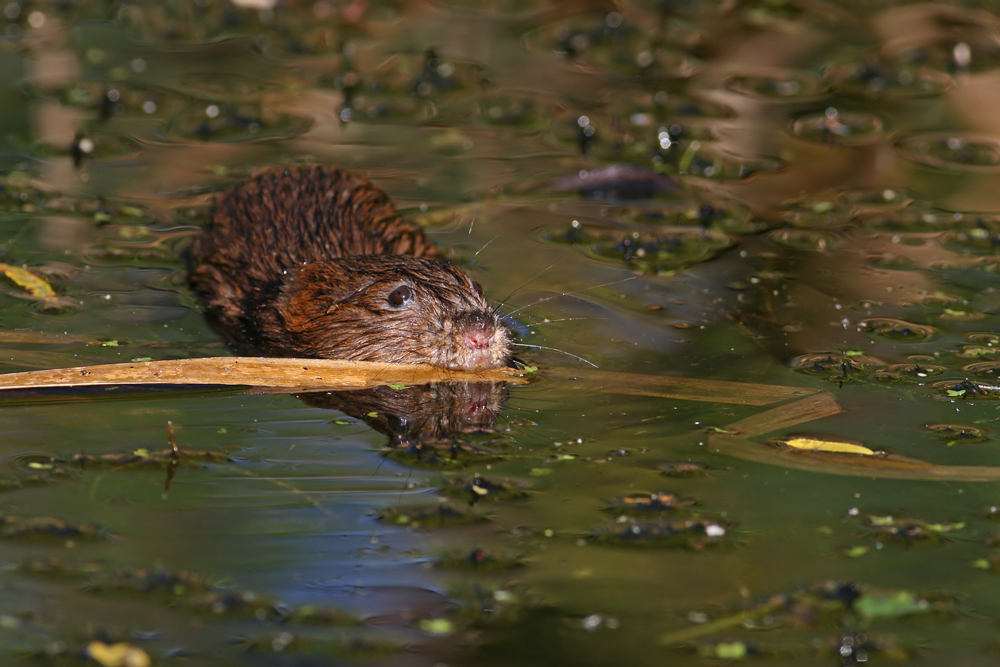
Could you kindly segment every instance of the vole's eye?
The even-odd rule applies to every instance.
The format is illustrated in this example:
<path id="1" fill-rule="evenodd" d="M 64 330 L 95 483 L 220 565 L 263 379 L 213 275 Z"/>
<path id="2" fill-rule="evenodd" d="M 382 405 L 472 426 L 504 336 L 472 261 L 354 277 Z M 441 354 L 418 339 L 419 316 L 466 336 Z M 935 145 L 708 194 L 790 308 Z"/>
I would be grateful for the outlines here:
<path id="1" fill-rule="evenodd" d="M 481 284 L 475 281 L 474 280 L 472 284 L 476 293 L 481 297 L 483 297 L 483 288 Z"/>
<path id="2" fill-rule="evenodd" d="M 398 287 L 388 295 L 387 300 L 389 304 L 395 307 L 400 307 L 409 303 L 412 299 L 414 295 L 412 289 L 405 285 L 403 285 Z"/>

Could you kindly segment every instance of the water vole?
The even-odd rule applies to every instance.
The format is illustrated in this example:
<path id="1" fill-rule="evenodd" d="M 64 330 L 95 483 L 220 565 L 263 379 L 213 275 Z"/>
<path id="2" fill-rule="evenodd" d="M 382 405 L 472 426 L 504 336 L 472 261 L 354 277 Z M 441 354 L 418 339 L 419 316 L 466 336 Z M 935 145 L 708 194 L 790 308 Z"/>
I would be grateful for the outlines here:
<path id="1" fill-rule="evenodd" d="M 207 304 L 210 317 L 235 348 L 275 355 L 423 364 L 468 371 L 505 367 L 510 361 L 510 334 L 483 296 L 481 287 L 442 256 L 418 226 L 402 221 L 388 197 L 368 180 L 333 167 L 313 166 L 269 170 L 226 192 L 214 206 L 210 223 L 193 245 L 190 283 Z"/>

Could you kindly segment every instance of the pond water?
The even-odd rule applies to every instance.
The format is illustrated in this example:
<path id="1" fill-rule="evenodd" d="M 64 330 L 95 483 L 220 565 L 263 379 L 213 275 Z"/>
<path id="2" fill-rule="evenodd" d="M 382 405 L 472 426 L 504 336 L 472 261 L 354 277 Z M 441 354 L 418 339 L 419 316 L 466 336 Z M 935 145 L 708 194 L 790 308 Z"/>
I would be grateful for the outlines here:
<path id="1" fill-rule="evenodd" d="M 365 173 L 510 312 L 530 382 L 509 387 L 494 424 L 415 452 L 372 427 L 369 413 L 307 395 L 211 386 L 103 386 L 0 393 L 3 465 L 0 483 L 0 659 L 56 664 L 315 665 L 699 664 L 727 659 L 773 664 L 995 664 L 1000 603 L 998 532 L 1000 153 L 1000 9 L 991 3 L 639 2 L 180 0 L 135 3 L 13 0 L 3 5 L 0 46 L 0 372 L 228 355 L 186 284 L 185 251 L 216 195 L 263 166 L 319 162 Z"/>

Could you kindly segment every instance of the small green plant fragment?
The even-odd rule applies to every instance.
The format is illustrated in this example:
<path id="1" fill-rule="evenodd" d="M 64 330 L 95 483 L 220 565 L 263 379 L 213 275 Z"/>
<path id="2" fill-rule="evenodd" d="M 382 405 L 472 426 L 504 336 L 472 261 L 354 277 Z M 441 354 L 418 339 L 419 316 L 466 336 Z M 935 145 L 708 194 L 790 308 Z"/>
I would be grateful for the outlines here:
<path id="1" fill-rule="evenodd" d="M 854 603 L 854 609 L 862 617 L 869 620 L 879 618 L 895 618 L 935 611 L 935 606 L 931 601 L 917 596 L 908 590 L 890 593 L 874 593 L 860 596 Z"/>
<path id="2" fill-rule="evenodd" d="M 455 630 L 453 623 L 449 620 L 445 618 L 440 618 L 436 619 L 423 619 L 419 622 L 419 626 L 422 631 L 437 636 L 446 636 L 452 634 Z"/>
<path id="3" fill-rule="evenodd" d="M 699 652 L 703 657 L 724 660 L 743 660 L 756 652 L 749 645 L 744 642 L 738 641 L 722 642 L 715 644 L 708 644 L 699 646 Z"/>
<path id="4" fill-rule="evenodd" d="M 868 515 L 861 520 L 869 531 L 869 536 L 882 540 L 890 539 L 906 546 L 922 544 L 933 545 L 941 543 L 947 534 L 965 529 L 965 522 L 946 523 L 929 523 L 918 519 L 906 517 L 897 517 L 889 515 Z"/>
<path id="5" fill-rule="evenodd" d="M 387 386 L 392 389 L 397 390 L 402 390 L 407 388 L 406 384 L 399 382 L 401 383 L 397 383 L 389 384 Z"/>

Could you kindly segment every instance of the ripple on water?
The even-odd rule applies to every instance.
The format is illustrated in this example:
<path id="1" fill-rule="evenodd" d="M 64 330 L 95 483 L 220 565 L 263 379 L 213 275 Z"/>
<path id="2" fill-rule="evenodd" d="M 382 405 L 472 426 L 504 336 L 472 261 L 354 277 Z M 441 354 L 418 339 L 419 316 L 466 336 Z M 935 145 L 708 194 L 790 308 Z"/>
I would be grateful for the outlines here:
<path id="1" fill-rule="evenodd" d="M 898 210 L 888 211 L 865 217 L 864 224 L 866 228 L 876 232 L 903 234 L 931 234 L 951 229 L 960 222 L 962 218 L 960 214 L 928 208 L 924 206 L 911 206 Z"/>
<path id="2" fill-rule="evenodd" d="M 489 81 L 484 67 L 479 63 L 441 56 L 432 49 L 421 54 L 409 52 L 395 54 L 369 72 L 361 73 L 352 71 L 332 78 L 332 85 L 343 92 L 344 102 L 339 114 L 342 121 L 425 122 L 446 115 L 450 117 L 462 117 L 474 114 L 462 95 L 485 88 Z M 502 125 L 502 119 L 513 120 L 511 113 L 521 117 L 538 115 L 539 111 L 533 108 L 537 100 L 533 100 L 531 107 L 518 107 L 525 97 L 514 95 L 517 101 L 512 102 L 500 96 L 494 103 L 485 105 L 485 118 Z M 489 112 L 495 107 L 494 117 Z"/>
<path id="3" fill-rule="evenodd" d="M 710 230 L 694 229 L 628 230 L 618 230 L 587 227 L 575 220 L 568 229 L 549 229 L 541 231 L 540 238 L 549 243 L 570 244 L 578 248 L 591 258 L 608 262 L 623 263 L 630 268 L 647 273 L 659 274 L 670 273 L 712 258 L 732 243 L 728 235 Z"/>
<path id="4" fill-rule="evenodd" d="M 770 69 L 757 72 L 748 72 L 744 74 L 736 74 L 727 79 L 725 85 L 728 89 L 748 97 L 763 101 L 780 102 L 795 102 L 816 101 L 829 95 L 829 88 L 824 80 L 811 72 L 791 69 Z"/>
<path id="5" fill-rule="evenodd" d="M 800 355 L 792 359 L 788 363 L 796 372 L 840 384 L 866 379 L 885 369 L 884 364 L 880 360 L 857 353 L 838 351 L 823 351 Z"/>
<path id="6" fill-rule="evenodd" d="M 957 131 L 933 131 L 909 134 L 896 141 L 896 152 L 904 159 L 926 166 L 947 171 L 993 171 L 1000 168 L 1000 139 L 993 137 Z"/>
<path id="7" fill-rule="evenodd" d="M 980 429 L 971 426 L 954 424 L 936 423 L 926 424 L 923 428 L 931 432 L 940 440 L 944 441 L 950 446 L 956 444 L 972 444 L 989 441 L 989 437 Z"/>
<path id="8" fill-rule="evenodd" d="M 885 126 L 883 120 L 877 115 L 861 111 L 842 111 L 832 106 L 823 111 L 806 114 L 793 120 L 788 127 L 789 134 L 808 141 L 844 145 L 859 145 L 868 144 L 879 140 L 885 135 Z"/>
<path id="9" fill-rule="evenodd" d="M 36 98 L 57 100 L 61 105 L 95 111 L 99 119 L 104 120 L 119 116 L 159 117 L 171 114 L 185 104 L 185 98 L 179 94 L 149 86 L 142 86 L 122 81 L 114 82 L 85 80 L 76 82 L 72 85 L 53 90 L 39 87 L 32 81 L 27 82 L 23 89 L 26 94 Z"/>
<path id="10" fill-rule="evenodd" d="M 918 380 L 938 376 L 949 370 L 947 366 L 938 365 L 916 362 L 892 365 L 887 369 L 891 372 L 900 376 L 912 378 Z"/>
<path id="11" fill-rule="evenodd" d="M 824 76 L 836 91 L 843 94 L 870 99 L 885 100 L 940 96 L 955 86 L 954 79 L 946 73 L 915 64 L 901 64 L 886 62 L 876 58 L 871 58 L 859 62 L 847 63 L 830 67 L 824 72 Z"/>
<path id="12" fill-rule="evenodd" d="M 1000 380 L 1000 362 L 992 361 L 981 361 L 964 366 L 962 370 L 978 378 L 990 381 L 995 384 Z"/>
<path id="13" fill-rule="evenodd" d="M 127 135 L 108 133 L 93 133 L 79 136 L 72 143 L 62 146 L 56 145 L 43 140 L 31 145 L 30 154 L 37 159 L 46 160 L 56 157 L 71 156 L 75 163 L 90 162 L 105 164 L 125 162 L 137 159 L 143 152 L 141 142 Z"/>
<path id="14" fill-rule="evenodd" d="M 693 41 L 697 41 L 697 35 L 674 33 L 673 43 L 654 43 L 649 32 L 626 21 L 618 11 L 577 16 L 542 27 L 527 37 L 528 42 L 540 50 L 551 50 L 588 65 L 605 68 L 611 71 L 642 77 L 645 81 L 661 79 L 691 78 L 699 69 L 699 61 L 685 50 Z"/>
<path id="15" fill-rule="evenodd" d="M 681 163 L 696 156 L 699 149 L 718 138 L 710 123 L 697 119 L 672 118 L 659 121 L 656 116 L 663 114 L 640 110 L 635 107 L 625 107 L 621 101 L 614 108 L 628 116 L 627 121 L 592 100 L 586 100 L 561 109 L 554 109 L 549 117 L 551 130 L 545 134 L 563 148 L 573 148 L 591 158 L 604 162 L 618 162 L 627 161 L 657 164 L 672 172 L 679 172 Z"/>
<path id="16" fill-rule="evenodd" d="M 749 157 L 732 153 L 715 144 L 693 141 L 680 156 L 677 167 L 679 173 L 715 181 L 742 180 L 757 174 L 778 172 L 785 167 L 785 162 L 779 158 L 770 156 L 757 156 Z"/>
<path id="17" fill-rule="evenodd" d="M 869 318 L 859 323 L 859 327 L 865 330 L 870 337 L 896 343 L 913 343 L 926 342 L 932 339 L 936 332 L 935 328 L 925 325 L 921 325 L 892 318 Z"/>
<path id="18" fill-rule="evenodd" d="M 236 143 L 288 139 L 305 133 L 312 125 L 312 119 L 287 114 L 271 109 L 265 104 L 192 104 L 183 112 L 176 113 L 156 131 L 160 139 L 174 143 L 193 141 L 220 143 Z"/>
<path id="19" fill-rule="evenodd" d="M 686 201 L 664 206 L 659 203 L 647 206 L 634 205 L 623 208 L 615 217 L 620 221 L 630 225 L 640 225 L 660 227 L 687 227 L 696 225 L 704 229 L 711 228 L 722 232 L 734 234 L 748 234 L 761 231 L 764 227 L 753 220 L 750 211 L 732 202 L 722 202 L 704 203 Z"/>
<path id="20" fill-rule="evenodd" d="M 1000 251 L 1000 216 L 989 214 L 967 214 L 962 216 L 961 220 L 957 227 L 942 237 L 942 244 L 949 249 L 956 250 L 964 254 L 985 255 L 994 255 Z"/>
<path id="21" fill-rule="evenodd" d="M 837 237 L 832 233 L 818 230 L 798 229 L 781 229 L 770 232 L 769 237 L 772 242 L 793 250 L 816 252 L 822 252 L 832 249 L 837 244 Z"/>
<path id="22" fill-rule="evenodd" d="M 723 104 L 695 96 L 660 90 L 656 91 L 643 90 L 630 92 L 616 92 L 607 99 L 608 112 L 612 118 L 629 118 L 633 125 L 671 124 L 676 123 L 681 119 L 690 120 L 723 120 L 735 118 L 736 114 L 732 108 Z M 690 126 L 691 122 L 684 125 Z"/>

